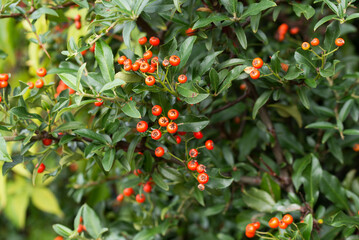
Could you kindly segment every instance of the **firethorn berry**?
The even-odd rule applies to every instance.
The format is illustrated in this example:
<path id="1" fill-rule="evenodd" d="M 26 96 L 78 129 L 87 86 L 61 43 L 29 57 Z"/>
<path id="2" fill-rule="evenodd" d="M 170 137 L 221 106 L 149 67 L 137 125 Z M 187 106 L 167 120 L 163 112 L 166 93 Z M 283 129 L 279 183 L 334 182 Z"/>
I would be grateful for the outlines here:
<path id="1" fill-rule="evenodd" d="M 9 77 L 8 74 L 2 73 L 4 74 L 0 74 L 0 81 L 8 81 Z"/>
<path id="2" fill-rule="evenodd" d="M 202 139 L 203 137 L 203 136 L 202 132 L 198 131 L 200 132 L 194 132 L 193 134 L 196 139 Z"/>
<path id="3" fill-rule="evenodd" d="M 299 27 L 294 27 L 290 29 L 290 34 L 294 35 L 298 34 L 300 30 Z"/>
<path id="4" fill-rule="evenodd" d="M 148 72 L 149 68 L 150 70 L 150 65 L 149 64 L 145 62 L 145 63 L 140 64 L 140 71 L 145 73 Z"/>
<path id="5" fill-rule="evenodd" d="M 191 149 L 189 152 L 189 156 L 193 158 L 197 157 L 198 155 L 198 151 L 195 149 Z"/>
<path id="6" fill-rule="evenodd" d="M 196 160 L 192 160 L 188 162 L 187 165 L 188 169 L 192 170 L 190 171 L 195 171 L 196 170 L 198 166 L 198 162 Z"/>
<path id="7" fill-rule="evenodd" d="M 81 15 L 79 14 L 77 14 L 74 19 L 76 21 L 80 21 L 81 19 Z"/>
<path id="8" fill-rule="evenodd" d="M 169 133 L 173 134 L 177 132 L 178 129 L 178 125 L 176 123 L 172 122 L 167 125 L 167 129 L 168 133 Z"/>
<path id="9" fill-rule="evenodd" d="M 293 217 L 289 214 L 287 214 L 283 216 L 282 221 L 288 225 L 290 225 L 293 221 Z"/>
<path id="10" fill-rule="evenodd" d="M 84 230 L 84 226 L 81 224 L 79 224 L 78 227 L 77 232 L 80 233 Z"/>
<path id="11" fill-rule="evenodd" d="M 35 83 L 35 87 L 38 88 L 42 88 L 44 85 L 44 81 L 42 79 L 38 79 Z"/>
<path id="12" fill-rule="evenodd" d="M 158 46 L 160 43 L 160 42 L 159 38 L 155 37 L 151 37 L 149 41 L 150 44 L 154 46 Z"/>
<path id="13" fill-rule="evenodd" d="M 174 55 L 172 55 L 169 60 L 171 65 L 174 66 L 178 66 L 180 63 L 180 58 L 178 56 Z"/>
<path id="14" fill-rule="evenodd" d="M 200 191 L 204 191 L 205 189 L 205 185 L 204 185 L 200 183 L 198 186 L 198 188 Z"/>
<path id="15" fill-rule="evenodd" d="M 186 132 L 178 132 L 178 134 L 182 136 L 186 135 Z"/>
<path id="16" fill-rule="evenodd" d="M 156 105 L 152 107 L 152 113 L 154 116 L 158 116 L 162 113 L 162 109 L 161 106 L 157 105 Z"/>
<path id="17" fill-rule="evenodd" d="M 279 228 L 284 229 L 286 229 L 288 226 L 285 222 L 281 220 L 279 223 Z"/>
<path id="18" fill-rule="evenodd" d="M 157 147 L 155 150 L 155 155 L 158 157 L 162 157 L 164 154 L 164 149 L 161 147 Z"/>
<path id="19" fill-rule="evenodd" d="M 214 146 L 214 144 L 212 140 L 207 140 L 205 143 L 205 147 L 209 150 L 213 150 Z"/>
<path id="20" fill-rule="evenodd" d="M 178 118 L 179 114 L 179 113 L 176 109 L 172 109 L 168 111 L 168 118 L 172 120 L 176 120 Z"/>
<path id="21" fill-rule="evenodd" d="M 81 22 L 79 21 L 75 21 L 75 25 L 76 29 L 79 29 L 77 30 L 81 29 Z"/>
<path id="22" fill-rule="evenodd" d="M 156 67 L 152 66 L 151 64 L 150 67 L 148 71 L 148 73 L 154 73 L 156 71 Z"/>
<path id="23" fill-rule="evenodd" d="M 191 28 L 188 28 L 185 32 L 187 36 L 191 36 L 195 35 L 196 32 L 197 31 Z"/>
<path id="24" fill-rule="evenodd" d="M 318 38 L 316 38 L 312 39 L 313 40 L 309 43 L 313 46 L 315 46 L 319 45 L 320 42 Z"/>
<path id="25" fill-rule="evenodd" d="M 164 59 L 162 63 L 163 67 L 165 67 L 169 66 L 170 63 L 169 60 L 165 59 L 165 61 Z"/>
<path id="26" fill-rule="evenodd" d="M 186 83 L 187 79 L 186 75 L 182 74 L 178 77 L 178 82 L 181 83 Z"/>
<path id="27" fill-rule="evenodd" d="M 159 63 L 158 58 L 157 56 L 151 59 L 151 66 L 156 67 L 157 67 L 158 63 Z"/>
<path id="28" fill-rule="evenodd" d="M 138 59 L 135 61 L 138 62 L 140 64 L 144 63 L 148 63 L 146 59 L 142 58 Z"/>
<path id="29" fill-rule="evenodd" d="M 250 77 L 253 79 L 258 79 L 260 76 L 260 72 L 258 70 L 254 70 L 250 72 Z"/>
<path id="30" fill-rule="evenodd" d="M 152 58 L 153 55 L 151 51 L 149 50 L 148 50 L 144 53 L 143 57 L 144 59 L 148 59 Z"/>
<path id="31" fill-rule="evenodd" d="M 167 126 L 169 123 L 169 121 L 167 117 L 161 117 L 158 122 L 160 123 L 158 124 L 162 127 L 167 127 Z"/>
<path id="32" fill-rule="evenodd" d="M 44 164 L 45 163 L 41 163 L 37 170 L 38 174 L 39 173 L 45 172 L 44 171 L 46 167 Z"/>
<path id="33" fill-rule="evenodd" d="M 142 174 L 142 171 L 139 169 L 135 169 L 133 173 L 135 174 L 133 175 L 140 176 L 138 175 Z"/>
<path id="34" fill-rule="evenodd" d="M 152 188 L 151 184 L 150 183 L 146 183 L 143 187 L 144 192 L 149 193 L 151 192 Z"/>
<path id="35" fill-rule="evenodd" d="M 310 48 L 310 44 L 307 42 L 303 42 L 301 46 L 303 50 L 308 50 Z"/>
<path id="36" fill-rule="evenodd" d="M 63 240 L 63 237 L 61 236 L 57 236 L 57 238 L 56 236 L 54 240 Z"/>
<path id="37" fill-rule="evenodd" d="M 94 43 L 90 48 L 89 50 L 93 53 L 95 51 L 96 43 Z"/>
<path id="38" fill-rule="evenodd" d="M 52 144 L 52 139 L 44 138 L 42 141 L 42 143 L 46 146 L 48 146 Z"/>
<path id="39" fill-rule="evenodd" d="M 118 202 L 122 202 L 124 198 L 124 195 L 123 194 L 119 194 L 116 199 Z"/>
<path id="40" fill-rule="evenodd" d="M 135 62 L 132 66 L 132 70 L 135 71 L 136 71 L 140 68 L 140 64 L 137 62 Z"/>
<path id="41" fill-rule="evenodd" d="M 124 64 L 124 61 L 128 58 L 125 56 L 120 56 L 117 61 L 120 65 Z"/>
<path id="42" fill-rule="evenodd" d="M 146 85 L 151 86 L 153 86 L 154 85 L 156 81 L 154 77 L 153 76 L 150 76 L 146 77 L 145 81 Z"/>
<path id="43" fill-rule="evenodd" d="M 205 173 L 200 173 L 197 178 L 198 182 L 202 184 L 206 184 L 209 180 L 209 176 Z"/>
<path id="44" fill-rule="evenodd" d="M 128 64 L 132 65 L 132 60 L 130 59 L 124 59 L 126 60 L 122 63 L 125 65 Z"/>
<path id="45" fill-rule="evenodd" d="M 253 225 L 257 231 L 259 229 L 261 224 L 259 223 L 261 222 L 254 222 Z"/>
<path id="46" fill-rule="evenodd" d="M 2 88 L 6 88 L 8 86 L 8 82 L 6 81 L 0 81 L 0 90 Z"/>
<path id="47" fill-rule="evenodd" d="M 287 72 L 289 68 L 289 66 L 287 64 L 283 63 L 281 63 L 281 67 L 284 72 Z"/>
<path id="48" fill-rule="evenodd" d="M 132 69 L 132 64 L 125 64 L 124 66 L 124 70 L 127 71 L 133 70 Z"/>
<path id="49" fill-rule="evenodd" d="M 272 217 L 268 223 L 269 227 L 272 228 L 277 228 L 279 225 L 279 219 L 277 217 L 273 217 L 273 219 Z"/>
<path id="50" fill-rule="evenodd" d="M 143 45 L 147 42 L 147 38 L 145 37 L 141 37 L 141 39 L 140 37 L 138 41 L 140 45 Z"/>
<path id="51" fill-rule="evenodd" d="M 102 105 L 103 105 L 104 102 L 103 101 L 101 98 L 96 98 L 97 101 L 93 104 L 95 104 L 95 106 L 100 107 Z"/>
<path id="52" fill-rule="evenodd" d="M 318 224 L 323 224 L 324 220 L 323 222 L 323 219 L 319 219 L 318 222 Z"/>
<path id="53" fill-rule="evenodd" d="M 136 201 L 141 204 L 142 203 L 146 200 L 144 199 L 146 199 L 144 194 L 137 194 L 136 197 Z"/>
<path id="54" fill-rule="evenodd" d="M 263 60 L 260 58 L 255 58 L 254 60 L 253 58 L 252 65 L 252 66 L 258 69 L 260 69 L 263 65 Z"/>
<path id="55" fill-rule="evenodd" d="M 160 130 L 156 129 L 152 131 L 151 134 L 152 139 L 157 140 L 159 140 L 161 138 L 162 134 Z"/>
<path id="56" fill-rule="evenodd" d="M 251 238 L 255 237 L 255 233 L 253 233 L 245 232 L 245 234 L 247 238 Z"/>
<path id="57" fill-rule="evenodd" d="M 282 34 L 284 34 L 288 31 L 289 27 L 286 23 L 281 24 L 278 28 L 278 31 Z"/>
<path id="58" fill-rule="evenodd" d="M 88 50 L 85 50 L 80 53 L 84 56 L 85 54 L 86 56 L 87 51 Z"/>
<path id="59" fill-rule="evenodd" d="M 354 144 L 353 149 L 355 152 L 359 152 L 359 144 Z M 358 211 L 358 213 L 359 213 L 359 212 Z"/>
<path id="60" fill-rule="evenodd" d="M 176 138 L 177 145 L 178 144 L 182 143 L 181 142 L 181 137 L 177 135 L 175 138 Z"/>
<path id="61" fill-rule="evenodd" d="M 245 83 L 242 83 L 240 86 L 240 90 L 244 91 L 244 89 L 245 91 L 247 87 Z"/>
<path id="62" fill-rule="evenodd" d="M 1 104 L 2 99 L 1 95 L 0 98 L 0 102 Z"/>
<path id="63" fill-rule="evenodd" d="M 206 172 L 206 168 L 203 164 L 199 164 L 196 169 L 198 173 L 201 173 Z"/>
<path id="64" fill-rule="evenodd" d="M 134 195 L 134 191 L 133 188 L 126 188 L 123 190 L 123 194 L 128 197 L 132 195 L 133 193 Z"/>
<path id="65" fill-rule="evenodd" d="M 344 39 L 342 38 L 337 38 L 335 41 L 335 45 L 339 47 L 343 46 L 345 43 Z"/>
<path id="66" fill-rule="evenodd" d="M 36 73 L 39 77 L 43 77 L 46 76 L 47 72 L 45 68 L 41 67 L 42 68 L 37 69 Z"/>
<path id="67" fill-rule="evenodd" d="M 256 231 L 256 230 L 255 226 L 251 223 L 247 225 L 246 228 L 246 232 L 251 233 L 255 233 Z"/>
<path id="68" fill-rule="evenodd" d="M 139 121 L 141 122 L 138 122 L 136 128 L 138 132 L 143 132 L 147 131 L 148 127 L 148 126 L 147 122 L 143 121 Z"/>

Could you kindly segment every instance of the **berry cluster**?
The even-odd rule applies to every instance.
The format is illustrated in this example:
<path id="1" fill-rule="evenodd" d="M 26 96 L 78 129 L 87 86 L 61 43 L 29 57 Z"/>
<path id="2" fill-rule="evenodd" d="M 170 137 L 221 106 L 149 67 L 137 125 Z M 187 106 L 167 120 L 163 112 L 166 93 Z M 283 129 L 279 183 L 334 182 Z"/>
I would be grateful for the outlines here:
<path id="1" fill-rule="evenodd" d="M 245 235 L 249 238 L 253 238 L 255 236 L 256 232 L 260 227 L 260 222 L 253 222 L 255 223 L 251 223 L 246 226 L 246 228 Z"/>
<path id="2" fill-rule="evenodd" d="M 41 165 L 37 164 L 36 164 L 35 168 L 37 168 L 37 172 L 40 173 L 45 172 L 43 171 L 47 168 L 46 167 L 44 163 L 39 164 Z"/>
<path id="3" fill-rule="evenodd" d="M 56 98 L 57 98 L 59 94 L 63 91 L 67 89 L 69 89 L 69 94 L 74 94 L 75 92 L 76 91 L 70 88 L 61 80 L 60 80 L 58 85 L 56 89 L 55 99 Z"/>
<path id="4" fill-rule="evenodd" d="M 307 42 L 303 42 L 301 46 L 303 50 L 309 50 L 311 46 L 317 46 L 321 43 L 320 42 L 318 38 L 313 38 L 315 39 L 312 39 L 310 43 Z M 345 43 L 344 39 L 342 38 L 337 38 L 335 41 L 335 45 L 338 47 L 340 47 L 344 45 Z"/>
<path id="5" fill-rule="evenodd" d="M 9 85 L 8 84 L 9 75 L 5 73 L 1 74 L 0 75 L 0 90 L 1 88 L 5 88 Z"/>
<path id="6" fill-rule="evenodd" d="M 271 218 L 268 224 L 270 228 L 276 228 L 278 227 L 282 229 L 286 229 L 291 223 L 292 225 L 293 220 L 293 217 L 289 214 L 287 214 L 283 216 L 282 220 L 280 220 L 276 217 Z"/>
<path id="7" fill-rule="evenodd" d="M 125 196 L 128 197 L 130 197 L 136 193 L 132 187 L 128 187 L 130 188 L 125 188 L 122 193 L 117 196 L 116 200 L 121 203 L 124 200 Z M 152 186 L 154 185 L 154 181 L 153 183 L 152 178 L 148 178 L 150 179 L 145 183 L 144 184 L 142 183 L 138 185 L 143 185 L 143 191 L 147 193 L 150 193 L 152 190 Z M 140 204 L 145 202 L 146 198 L 144 194 L 140 192 L 140 193 L 136 195 L 135 200 Z M 135 170 L 134 171 L 134 175 L 138 176 L 142 174 L 142 171 L 139 169 Z"/>
<path id="8" fill-rule="evenodd" d="M 249 74 L 252 79 L 258 79 L 260 77 L 260 73 L 258 69 L 260 69 L 263 65 L 264 63 L 262 59 L 258 57 L 254 59 L 253 59 L 252 63 L 252 67 L 246 67 L 244 71 L 248 74 Z M 242 86 L 240 87 L 246 89 L 245 88 L 246 86 L 245 85 L 242 87 Z"/>
<path id="9" fill-rule="evenodd" d="M 357 143 L 358 144 L 354 144 L 353 149 L 355 152 L 359 152 L 359 144 Z"/>
<path id="10" fill-rule="evenodd" d="M 47 72 L 45 68 L 41 67 L 42 68 L 37 69 L 36 73 L 38 77 L 40 77 L 40 79 L 38 79 L 35 83 L 35 84 L 32 82 L 28 82 L 27 84 L 29 87 L 29 89 L 33 89 L 34 87 L 35 85 L 35 87 L 40 89 L 41 88 L 44 86 L 44 80 L 42 79 L 41 78 L 46 76 Z M 55 96 L 56 98 L 56 95 Z"/>
<path id="11" fill-rule="evenodd" d="M 74 21 L 76 29 L 81 29 L 81 25 L 82 27 L 81 22 L 81 15 L 77 14 L 74 19 Z"/>
<path id="12" fill-rule="evenodd" d="M 78 226 L 77 231 L 79 234 L 84 231 L 86 231 L 86 227 L 81 223 L 83 223 L 83 219 L 80 215 L 80 219 L 79 222 L 80 222 Z"/>

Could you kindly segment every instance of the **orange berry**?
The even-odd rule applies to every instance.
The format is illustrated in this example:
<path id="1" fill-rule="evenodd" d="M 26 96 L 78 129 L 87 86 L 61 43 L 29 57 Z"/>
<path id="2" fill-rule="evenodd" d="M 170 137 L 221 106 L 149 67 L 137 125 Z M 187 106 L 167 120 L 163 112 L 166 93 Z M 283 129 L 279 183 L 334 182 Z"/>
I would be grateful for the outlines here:
<path id="1" fill-rule="evenodd" d="M 293 221 L 293 217 L 289 214 L 287 214 L 283 216 L 282 221 L 288 225 L 290 225 Z"/>
<path id="2" fill-rule="evenodd" d="M 335 45 L 339 47 L 343 46 L 345 43 L 344 39 L 342 38 L 337 38 L 335 41 Z"/>
<path id="3" fill-rule="evenodd" d="M 277 228 L 279 225 L 279 219 L 277 217 L 273 217 L 273 219 L 272 217 L 268 223 L 269 227 L 272 228 Z"/>
<path id="4" fill-rule="evenodd" d="M 279 224 L 279 228 L 284 229 L 285 229 L 289 226 L 283 221 L 280 221 Z"/>
<path id="5" fill-rule="evenodd" d="M 308 50 L 310 48 L 310 44 L 307 42 L 303 42 L 301 46 L 303 50 Z"/>
<path id="6" fill-rule="evenodd" d="M 320 42 L 318 38 L 314 38 L 313 40 L 312 38 L 311 44 L 312 46 L 316 46 L 319 45 Z"/>

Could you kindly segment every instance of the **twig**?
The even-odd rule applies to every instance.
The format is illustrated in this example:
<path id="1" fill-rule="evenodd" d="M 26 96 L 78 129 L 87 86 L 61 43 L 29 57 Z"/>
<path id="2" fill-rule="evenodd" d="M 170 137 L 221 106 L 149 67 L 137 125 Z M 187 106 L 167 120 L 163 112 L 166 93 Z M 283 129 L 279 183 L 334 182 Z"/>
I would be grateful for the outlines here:
<path id="1" fill-rule="evenodd" d="M 220 108 L 214 110 L 209 114 L 212 115 L 214 114 L 222 111 L 229 108 L 234 105 L 245 99 L 248 95 L 248 94 L 246 91 L 244 94 L 239 97 L 235 100 L 231 102 L 230 102 L 224 106 Z"/>

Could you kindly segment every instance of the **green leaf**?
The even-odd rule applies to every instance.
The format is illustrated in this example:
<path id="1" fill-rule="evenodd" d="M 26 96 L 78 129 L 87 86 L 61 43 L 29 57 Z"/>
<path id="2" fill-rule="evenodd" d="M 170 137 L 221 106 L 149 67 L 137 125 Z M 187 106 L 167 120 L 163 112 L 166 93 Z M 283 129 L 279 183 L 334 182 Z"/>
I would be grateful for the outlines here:
<path id="1" fill-rule="evenodd" d="M 299 159 L 296 159 L 293 165 L 293 171 L 292 178 L 293 184 L 296 190 L 297 192 L 299 188 L 305 180 L 303 176 L 303 172 L 311 162 L 312 160 L 310 155 L 308 155 L 303 158 Z"/>
<path id="2" fill-rule="evenodd" d="M 325 2 L 332 11 L 338 15 L 338 9 L 336 5 L 329 0 L 323 0 L 323 2 Z"/>
<path id="3" fill-rule="evenodd" d="M 88 10 L 89 6 L 88 1 L 86 0 L 73 0 L 74 3 L 75 1 L 75 3 L 83 8 L 87 8 Z"/>
<path id="4" fill-rule="evenodd" d="M 52 226 L 55 232 L 59 235 L 63 237 L 67 238 L 74 232 L 69 228 L 60 224 L 55 224 Z"/>
<path id="5" fill-rule="evenodd" d="M 354 227 L 358 228 L 359 226 L 359 218 L 356 216 L 349 216 L 344 213 L 341 211 L 331 217 L 331 221 L 329 224 L 334 227 L 341 227 L 345 226 L 347 228 Z"/>
<path id="6" fill-rule="evenodd" d="M 331 76 L 335 75 L 336 71 L 335 66 L 341 61 L 337 60 L 334 60 L 330 67 L 329 67 L 325 69 L 320 69 L 320 74 L 321 76 L 326 78 L 329 77 L 333 77 Z"/>
<path id="7" fill-rule="evenodd" d="M 212 216 L 216 215 L 220 213 L 225 209 L 226 205 L 227 204 L 220 204 L 218 205 L 213 206 L 209 207 L 208 207 L 204 210 L 203 215 L 209 217 L 207 216 Z"/>
<path id="8" fill-rule="evenodd" d="M 249 16 L 251 16 L 256 15 L 265 10 L 269 8 L 277 6 L 275 2 L 267 0 L 262 0 L 258 3 L 251 3 L 248 8 L 249 9 L 245 10 L 241 17 L 241 19 L 243 19 Z"/>
<path id="9" fill-rule="evenodd" d="M 313 226 L 313 218 L 311 214 L 308 214 L 304 219 L 304 224 L 305 224 L 303 228 L 300 228 L 301 231 L 304 238 L 304 240 L 310 240 L 311 238 Z"/>
<path id="10" fill-rule="evenodd" d="M 141 135 L 137 135 L 134 139 L 133 138 L 128 148 L 127 153 L 126 159 L 127 161 L 130 165 L 131 166 L 133 166 L 132 163 L 134 160 L 133 155 L 134 157 L 134 152 L 136 148 L 136 147 L 141 140 Z"/>
<path id="11" fill-rule="evenodd" d="M 219 82 L 219 76 L 217 72 L 213 67 L 210 71 L 209 76 L 212 90 L 213 88 L 216 93 L 218 88 Z"/>
<path id="12" fill-rule="evenodd" d="M 350 15 L 346 18 L 346 21 L 349 21 L 356 18 L 359 18 L 359 13 L 354 13 Z"/>
<path id="13" fill-rule="evenodd" d="M 275 182 L 269 174 L 265 173 L 264 172 L 260 186 L 262 190 L 266 191 L 268 193 L 272 196 L 272 198 L 276 200 L 280 200 L 281 196 L 281 190 L 279 184 Z"/>
<path id="14" fill-rule="evenodd" d="M 276 53 L 272 55 L 271 59 L 271 63 L 270 63 L 272 70 L 276 73 L 278 73 L 280 71 L 281 67 L 281 63 L 279 57 L 278 58 L 279 51 L 277 52 Z"/>
<path id="15" fill-rule="evenodd" d="M 2 136 L 0 132 L 0 161 L 11 162 L 12 162 L 11 156 L 9 154 L 7 150 L 7 146 L 6 142 Z"/>
<path id="16" fill-rule="evenodd" d="M 133 21 L 126 21 L 124 24 L 123 32 L 122 33 L 124 42 L 126 46 L 130 49 L 131 49 L 131 33 L 135 27 L 136 25 L 137 24 Z"/>
<path id="17" fill-rule="evenodd" d="M 36 207 L 42 211 L 49 213 L 55 214 L 59 217 L 63 217 L 65 215 L 64 214 L 61 210 L 57 200 L 55 196 L 49 189 L 42 187 L 36 187 L 32 189 L 31 198 L 33 204 Z"/>
<path id="18" fill-rule="evenodd" d="M 101 222 L 95 211 L 86 204 L 85 203 L 83 210 L 83 219 L 84 225 L 86 228 L 87 234 L 88 232 L 90 236 L 94 238 L 98 238 L 101 234 L 103 231 L 101 227 Z"/>
<path id="19" fill-rule="evenodd" d="M 262 16 L 261 13 L 258 14 L 250 17 L 250 21 L 252 32 L 255 33 L 259 30 L 258 29 L 261 17 Z"/>
<path id="20" fill-rule="evenodd" d="M 229 20 L 229 17 L 224 15 L 218 14 L 214 15 L 211 15 L 205 18 L 202 18 L 197 21 L 193 26 L 192 29 L 196 29 L 204 27 L 208 25 L 213 22 L 213 23 L 218 22 L 224 21 L 225 20 Z"/>
<path id="21" fill-rule="evenodd" d="M 240 26 L 235 28 L 235 33 L 239 42 L 244 49 L 247 49 L 247 39 L 245 33 L 245 32 L 242 27 L 241 28 Z"/>
<path id="22" fill-rule="evenodd" d="M 305 108 L 309 109 L 310 107 L 309 99 L 308 98 L 307 93 L 307 89 L 303 88 L 304 87 L 300 87 L 297 89 L 297 93 L 301 102 Z"/>
<path id="23" fill-rule="evenodd" d="M 209 119 L 208 118 L 204 116 L 186 115 L 184 116 L 179 116 L 177 120 L 176 120 L 178 127 L 178 131 L 187 132 L 196 132 L 200 131 L 206 127 L 209 123 Z"/>
<path id="24" fill-rule="evenodd" d="M 358 136 L 359 134 L 359 129 L 347 129 L 342 132 L 346 135 L 354 135 Z"/>
<path id="25" fill-rule="evenodd" d="M 131 129 L 127 127 L 120 127 L 113 135 L 112 140 L 114 144 L 122 140 L 125 136 Z"/>
<path id="26" fill-rule="evenodd" d="M 205 57 L 202 61 L 199 68 L 199 72 L 198 75 L 201 76 L 206 73 L 210 69 L 214 62 L 216 57 L 224 51 L 216 51 L 218 52 L 214 52 Z"/>
<path id="27" fill-rule="evenodd" d="M 116 72 L 115 79 L 123 80 L 121 81 L 124 81 L 126 83 L 134 83 L 143 81 L 143 78 L 136 74 L 128 72 L 118 72 L 117 74 Z"/>
<path id="28" fill-rule="evenodd" d="M 290 116 L 294 118 L 301 129 L 302 125 L 302 118 L 297 106 L 298 105 L 293 105 L 289 106 L 281 104 L 271 104 L 267 106 L 270 107 L 276 108 L 276 111 L 277 109 L 279 115 L 281 115 L 281 117 L 288 117 Z"/>
<path id="29" fill-rule="evenodd" d="M 319 196 L 319 184 L 321 180 L 322 175 L 322 171 L 323 172 L 318 159 L 313 155 L 311 155 L 312 162 L 308 166 L 303 173 L 304 182 L 303 182 L 306 200 L 307 201 L 308 201 L 311 207 L 315 207 L 314 206 Z"/>
<path id="30" fill-rule="evenodd" d="M 266 91 L 261 94 L 256 101 L 254 105 L 252 114 L 252 118 L 255 119 L 258 112 L 261 107 L 265 105 L 271 95 L 273 91 L 272 90 L 270 91 Z"/>
<path id="31" fill-rule="evenodd" d="M 330 151 L 336 159 L 338 159 L 341 164 L 345 163 L 344 162 L 344 159 L 342 150 L 339 144 L 336 139 L 332 137 L 328 141 L 328 146 Z"/>
<path id="32" fill-rule="evenodd" d="M 7 53 L 0 49 L 0 59 L 6 59 L 8 55 Z"/>
<path id="33" fill-rule="evenodd" d="M 86 125 L 82 122 L 72 121 L 70 122 L 64 123 L 62 124 L 58 127 L 57 127 L 55 131 L 58 132 L 66 131 L 71 130 L 82 129 L 86 127 Z"/>
<path id="34" fill-rule="evenodd" d="M 86 63 L 82 64 L 78 71 L 77 75 L 76 84 L 76 89 L 81 89 L 82 92 L 81 80 L 82 76 L 82 74 L 83 72 L 86 67 Z"/>
<path id="35" fill-rule="evenodd" d="M 141 231 L 134 236 L 133 240 L 149 240 L 153 239 L 153 238 L 156 234 L 160 233 L 160 228 L 158 227 L 154 227 L 150 229 L 145 229 Z"/>
<path id="36" fill-rule="evenodd" d="M 57 17 L 59 17 L 59 16 L 55 10 L 49 8 L 43 7 L 42 7 L 38 9 L 31 14 L 29 18 L 32 19 L 36 19 L 40 18 L 43 14 L 50 15 Z"/>
<path id="37" fill-rule="evenodd" d="M 167 179 L 174 181 L 179 182 L 183 180 L 183 178 L 182 174 L 177 171 L 176 169 L 169 167 L 165 167 L 161 165 L 161 166 L 158 167 L 158 171 Z"/>
<path id="38" fill-rule="evenodd" d="M 18 118 L 23 120 L 30 119 L 37 119 L 42 122 L 43 120 L 41 116 L 37 114 L 27 112 L 26 108 L 24 107 L 15 107 L 10 109 L 9 113 L 16 115 Z"/>
<path id="39" fill-rule="evenodd" d="M 126 82 L 118 78 L 115 78 L 114 81 L 110 82 L 105 84 L 100 91 L 100 93 L 104 91 L 112 89 L 114 90 L 117 86 L 122 86 L 120 85 L 126 84 Z"/>
<path id="40" fill-rule="evenodd" d="M 299 17 L 300 17 L 302 13 L 308 21 L 315 13 L 315 9 L 311 6 L 307 4 L 303 4 L 297 3 L 293 2 L 295 3 L 292 3 L 295 14 Z"/>
<path id="41" fill-rule="evenodd" d="M 114 148 L 111 148 L 111 149 L 105 152 L 104 157 L 102 161 L 102 165 L 104 169 L 104 170 L 108 172 L 112 168 L 115 158 L 115 154 L 116 152 Z"/>
<path id="42" fill-rule="evenodd" d="M 197 188 L 195 188 L 194 193 L 193 192 L 194 197 L 198 202 L 199 203 L 203 206 L 205 206 L 203 194 L 204 193 Z"/>
<path id="43" fill-rule="evenodd" d="M 229 13 L 234 14 L 236 12 L 236 8 L 237 2 L 236 0 L 220 0 L 221 3 Z"/>
<path id="44" fill-rule="evenodd" d="M 77 91 L 82 92 L 83 92 L 82 84 L 81 86 L 80 83 L 78 88 L 77 85 L 77 78 L 73 75 L 66 73 L 62 73 L 64 74 L 58 74 L 58 75 L 63 82 L 70 88 Z"/>
<path id="45" fill-rule="evenodd" d="M 82 129 L 74 131 L 74 133 L 83 137 L 91 139 L 96 140 L 104 144 L 105 144 L 109 143 L 104 136 L 89 129 Z"/>
<path id="46" fill-rule="evenodd" d="M 306 126 L 305 128 L 323 129 L 335 129 L 336 126 L 334 124 L 327 122 L 314 122 L 316 123 L 312 123 Z"/>
<path id="47" fill-rule="evenodd" d="M 114 68 L 114 57 L 112 51 L 112 49 L 101 39 L 100 39 L 96 42 L 95 53 L 95 57 L 97 62 L 99 66 L 104 80 L 108 83 L 109 82 L 113 82 L 115 73 Z"/>
<path id="48" fill-rule="evenodd" d="M 180 52 L 179 56 L 181 60 L 180 64 L 178 68 L 181 69 L 185 66 L 192 52 L 193 46 L 197 38 L 196 36 L 192 36 L 190 37 L 189 37 L 181 44 L 179 54 Z"/>
<path id="49" fill-rule="evenodd" d="M 248 207 L 252 208 L 260 212 L 272 212 L 272 210 L 275 204 L 275 202 L 271 196 L 270 194 L 263 190 L 260 190 L 255 188 L 251 188 L 249 191 L 245 191 L 244 190 L 242 199 Z"/>
<path id="50" fill-rule="evenodd" d="M 234 179 L 232 178 L 224 178 L 214 177 L 210 177 L 210 179 L 208 183 L 205 185 L 207 186 L 214 189 L 223 189 L 229 187 L 232 183 Z"/>
<path id="51" fill-rule="evenodd" d="M 283 77 L 287 80 L 293 80 L 298 78 L 303 72 L 303 71 L 296 66 L 295 65 L 291 65 L 293 66 L 290 66 L 288 71 L 287 74 Z"/>
<path id="52" fill-rule="evenodd" d="M 332 50 L 336 47 L 335 43 L 335 39 L 339 37 L 340 35 L 340 30 L 339 21 L 333 21 L 332 23 L 328 25 L 325 36 L 323 48 L 328 52 Z"/>
<path id="53" fill-rule="evenodd" d="M 140 113 L 137 109 L 136 107 L 136 103 L 133 101 L 129 101 L 131 102 L 127 102 L 121 110 L 128 116 L 134 118 L 141 118 L 141 114 Z"/>
<path id="54" fill-rule="evenodd" d="M 294 57 L 297 62 L 297 63 L 305 65 L 311 69 L 312 71 L 316 71 L 315 61 L 316 62 L 317 61 L 312 60 L 311 56 L 310 55 L 310 51 L 306 51 L 302 49 L 299 49 L 295 52 Z"/>
<path id="55" fill-rule="evenodd" d="M 156 173 L 152 174 L 152 177 L 156 185 L 163 189 L 163 190 L 167 191 L 169 190 L 169 186 L 167 184 L 163 179 L 161 175 L 155 172 Z"/>
<path id="56" fill-rule="evenodd" d="M 331 20 L 337 16 L 335 15 L 329 15 L 327 16 L 326 16 L 321 19 L 316 23 L 314 27 L 314 31 L 316 31 L 320 26 L 326 22 L 327 22 Z"/>
<path id="57" fill-rule="evenodd" d="M 320 186 L 321 192 L 325 195 L 327 199 L 331 201 L 333 204 L 342 209 L 349 210 L 348 199 L 346 198 L 345 189 L 344 189 L 339 181 L 336 176 L 332 175 L 326 171 L 324 171 L 322 176 L 322 180 L 320 182 Z"/>
<path id="58" fill-rule="evenodd" d="M 353 99 L 349 99 L 349 100 L 345 102 L 345 103 L 341 109 L 339 113 L 339 118 L 341 122 L 344 122 L 347 117 L 349 114 L 354 104 L 354 100 Z"/>
<path id="59" fill-rule="evenodd" d="M 180 13 L 182 13 L 180 5 L 180 0 L 173 0 L 175 6 L 177 11 Z"/>

